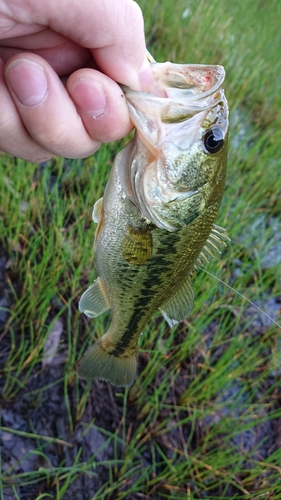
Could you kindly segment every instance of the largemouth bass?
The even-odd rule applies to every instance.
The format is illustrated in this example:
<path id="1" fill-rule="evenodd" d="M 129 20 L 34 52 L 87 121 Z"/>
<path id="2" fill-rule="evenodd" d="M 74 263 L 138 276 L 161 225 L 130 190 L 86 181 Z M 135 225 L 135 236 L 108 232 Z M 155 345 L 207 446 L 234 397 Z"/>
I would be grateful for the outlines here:
<path id="1" fill-rule="evenodd" d="M 190 278 L 197 266 L 202 265 L 225 244 L 227 237 L 224 229 L 214 224 L 224 191 L 226 170 L 228 121 L 228 107 L 222 86 L 225 74 L 223 67 L 207 65 L 183 65 L 168 63 L 151 63 L 154 80 L 153 90 L 151 95 L 123 88 L 127 101 L 131 118 L 136 128 L 134 139 L 116 157 L 103 198 L 96 202 L 93 213 L 93 220 L 98 223 L 95 235 L 95 264 L 99 277 L 83 294 L 79 303 L 79 309 L 92 319 L 108 310 L 112 309 L 112 320 L 108 331 L 90 347 L 82 359 L 78 368 L 78 375 L 90 381 L 97 378 L 108 381 L 117 386 L 131 386 L 135 380 L 137 368 L 137 349 L 139 336 L 154 313 L 160 309 L 171 327 L 186 318 L 193 307 L 193 291 Z"/>

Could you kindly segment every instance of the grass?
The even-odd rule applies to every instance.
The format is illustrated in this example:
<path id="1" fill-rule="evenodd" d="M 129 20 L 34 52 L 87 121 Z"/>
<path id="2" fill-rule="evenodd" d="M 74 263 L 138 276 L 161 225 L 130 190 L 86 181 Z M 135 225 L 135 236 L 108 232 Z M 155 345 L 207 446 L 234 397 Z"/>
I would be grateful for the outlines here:
<path id="1" fill-rule="evenodd" d="M 2 464 L 0 499 L 146 499 L 281 499 L 280 402 L 281 349 L 280 328 L 233 291 L 201 270 L 194 276 L 195 304 L 190 318 L 170 331 L 158 314 L 151 320 L 140 340 L 139 375 L 133 387 L 125 391 L 97 381 L 91 386 L 75 376 L 75 364 L 90 343 L 103 334 L 110 321 L 109 314 L 90 322 L 79 314 L 77 304 L 83 290 L 95 277 L 93 248 L 94 226 L 91 220 L 92 205 L 102 194 L 114 158 L 122 142 L 104 146 L 92 157 L 82 162 L 55 158 L 42 168 L 2 154 L 0 166 L 0 262 L 5 272 L 0 279 L 5 298 L 1 300 L 0 360 Z M 209 264 L 205 269 L 255 303 L 276 321 L 280 323 L 281 184 L 280 167 L 281 98 L 279 63 L 281 5 L 278 0 L 228 2 L 223 0 L 178 2 L 142 0 L 140 4 L 145 16 L 148 48 L 158 61 L 224 64 L 227 74 L 225 88 L 231 111 L 231 126 L 227 186 L 217 223 L 226 228 L 232 241 L 222 256 Z M 42 361 L 46 356 L 45 343 L 59 322 L 62 326 L 58 351 L 51 365 L 42 368 Z"/>

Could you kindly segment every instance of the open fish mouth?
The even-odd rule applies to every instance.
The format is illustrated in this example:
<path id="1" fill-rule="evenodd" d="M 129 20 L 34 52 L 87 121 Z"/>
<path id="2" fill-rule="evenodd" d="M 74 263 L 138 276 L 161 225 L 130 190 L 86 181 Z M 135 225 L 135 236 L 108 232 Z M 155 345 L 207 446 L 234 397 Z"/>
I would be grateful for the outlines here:
<path id="1" fill-rule="evenodd" d="M 154 77 L 154 84 L 155 88 L 154 92 L 156 96 L 157 88 L 157 84 L 165 87 L 166 97 L 176 97 L 180 95 L 182 99 L 188 99 L 189 102 L 200 99 L 206 98 L 220 88 L 224 81 L 225 75 L 225 71 L 222 66 L 218 66 L 191 64 L 187 65 L 173 64 L 172 69 L 169 63 L 157 64 L 152 64 L 152 69 Z"/>
<path id="2" fill-rule="evenodd" d="M 183 64 L 178 64 L 167 62 L 158 64 L 147 50 L 147 58 L 150 62 L 154 78 L 154 87 L 151 92 L 153 95 L 157 95 L 157 84 L 160 80 L 162 84 L 162 93 L 165 86 L 165 95 L 159 95 L 159 97 L 172 97 L 173 92 L 172 89 L 178 89 L 186 91 L 180 93 L 181 98 L 185 97 L 190 100 L 197 99 L 199 94 L 203 98 L 219 89 L 223 84 L 225 77 L 225 71 L 223 66 L 217 65 Z M 174 94 L 179 95 L 177 91 Z"/>
<path id="3" fill-rule="evenodd" d="M 132 90 L 125 86 L 122 87 L 129 105 L 133 120 L 134 111 L 130 106 L 140 108 L 143 113 L 151 112 L 151 106 L 155 108 L 161 109 L 161 119 L 162 123 L 178 123 L 188 119 L 198 112 L 210 109 L 220 102 L 221 96 L 221 90 L 225 77 L 225 71 L 223 67 L 219 65 L 203 65 L 193 64 L 183 65 L 166 62 L 164 63 L 151 63 L 153 75 L 153 85 L 151 93 L 137 92 Z"/>
<path id="4" fill-rule="evenodd" d="M 137 130 L 142 135 L 148 149 L 152 150 L 151 146 L 162 143 L 161 138 L 167 137 L 171 130 L 169 126 L 173 124 L 180 126 L 184 122 L 183 126 L 193 130 L 193 124 L 197 122 L 196 128 L 202 124 L 201 118 L 213 110 L 215 115 L 220 113 L 220 122 L 219 127 L 224 135 L 228 128 L 228 111 L 223 89 L 223 84 L 225 77 L 225 69 L 219 65 L 177 64 L 166 62 L 164 63 L 151 63 L 153 82 L 151 93 L 134 91 L 127 87 L 122 86 L 127 102 L 131 119 Z M 213 125 L 217 122 L 216 116 Z"/>

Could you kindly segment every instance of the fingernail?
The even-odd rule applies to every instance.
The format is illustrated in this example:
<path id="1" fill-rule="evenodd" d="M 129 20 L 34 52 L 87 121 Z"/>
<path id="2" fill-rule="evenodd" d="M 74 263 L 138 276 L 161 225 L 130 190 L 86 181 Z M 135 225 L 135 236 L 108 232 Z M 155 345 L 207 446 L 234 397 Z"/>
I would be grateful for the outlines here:
<path id="1" fill-rule="evenodd" d="M 103 86 L 99 82 L 95 81 L 90 78 L 81 78 L 71 82 L 68 89 L 75 103 L 79 110 L 86 114 L 96 118 L 100 116 L 106 111 L 107 105 L 107 100 L 104 91 Z"/>
<path id="2" fill-rule="evenodd" d="M 145 58 L 143 64 L 140 69 L 139 72 L 139 79 L 142 90 L 146 92 L 150 92 L 152 88 L 153 81 L 153 77 L 150 63 L 149 62 L 145 56 Z"/>
<path id="3" fill-rule="evenodd" d="M 47 83 L 47 79 L 43 68 L 38 64 L 28 59 L 13 60 L 6 68 L 6 78 L 9 85 L 17 98 L 23 105 L 31 107 L 38 105 L 43 101 L 47 93 L 48 86 Z"/>

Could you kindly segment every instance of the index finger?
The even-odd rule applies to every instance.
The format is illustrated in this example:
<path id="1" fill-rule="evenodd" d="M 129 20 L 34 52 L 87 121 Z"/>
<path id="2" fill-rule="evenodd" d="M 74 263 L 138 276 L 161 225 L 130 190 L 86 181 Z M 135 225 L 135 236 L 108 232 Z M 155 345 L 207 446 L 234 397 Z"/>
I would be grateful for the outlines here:
<path id="1" fill-rule="evenodd" d="M 126 85 L 135 90 L 149 90 L 152 80 L 150 67 L 146 59 L 146 52 L 143 17 L 140 7 L 132 0 L 73 0 L 50 0 L 46 2 L 38 2 L 38 0 L 6 0 L 5 7 L 9 15 L 19 23 L 26 26 L 35 25 L 47 26 L 53 30 L 64 35 L 78 44 L 91 50 L 94 58 L 102 71 L 116 81 Z"/>

